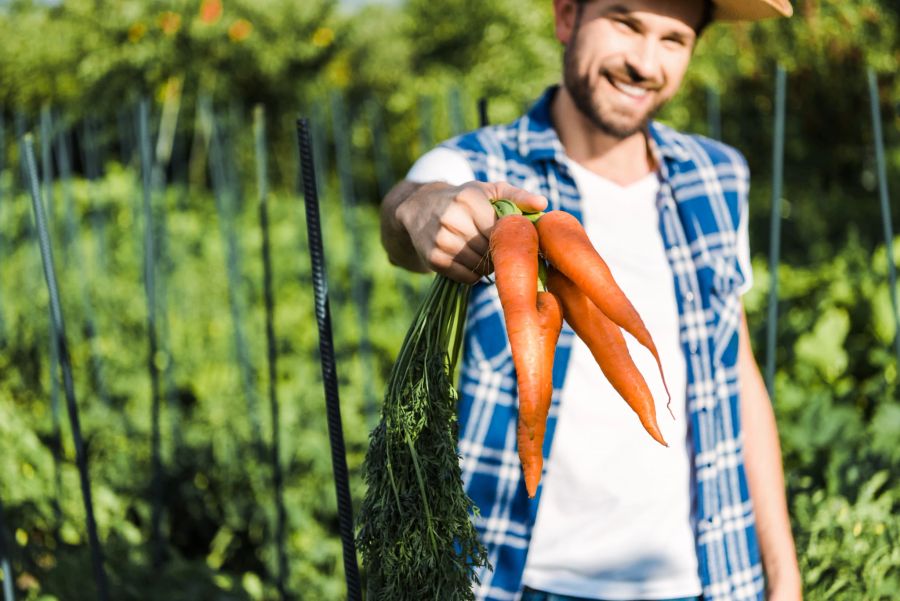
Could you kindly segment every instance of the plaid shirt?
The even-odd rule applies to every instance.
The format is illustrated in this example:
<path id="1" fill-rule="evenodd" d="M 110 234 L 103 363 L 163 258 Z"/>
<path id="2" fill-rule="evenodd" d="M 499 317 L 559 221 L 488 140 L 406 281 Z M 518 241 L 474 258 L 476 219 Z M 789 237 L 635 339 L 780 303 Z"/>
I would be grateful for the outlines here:
<path id="1" fill-rule="evenodd" d="M 743 459 L 737 364 L 741 302 L 738 290 L 744 279 L 736 255 L 738 222 L 748 194 L 749 172 L 744 158 L 736 150 L 706 138 L 682 134 L 655 122 L 648 131 L 662 178 L 657 202 L 660 218 L 660 231 L 673 274 L 679 314 L 680 338 L 687 365 L 687 408 L 692 439 L 693 475 L 696 495 L 697 551 L 704 598 L 708 601 L 754 600 L 763 598 L 764 580 Z M 480 510 L 476 525 L 494 570 L 482 570 L 476 592 L 477 600 L 519 600 L 529 543 L 541 493 L 528 501 L 516 446 L 517 410 L 515 372 L 496 289 L 486 278 L 473 287 L 468 313 L 460 387 L 459 420 L 463 478 L 466 490 Z M 550 122 L 550 102 L 556 88 L 550 88 L 527 114 L 511 124 L 481 129 L 447 141 L 443 145 L 463 153 L 480 181 L 502 181 L 548 197 L 550 209 L 563 209 L 581 219 L 581 199 L 564 160 L 566 154 Z M 543 450 L 545 462 L 550 452 L 574 333 L 567 324 L 560 337 L 553 369 L 553 397 Z"/>

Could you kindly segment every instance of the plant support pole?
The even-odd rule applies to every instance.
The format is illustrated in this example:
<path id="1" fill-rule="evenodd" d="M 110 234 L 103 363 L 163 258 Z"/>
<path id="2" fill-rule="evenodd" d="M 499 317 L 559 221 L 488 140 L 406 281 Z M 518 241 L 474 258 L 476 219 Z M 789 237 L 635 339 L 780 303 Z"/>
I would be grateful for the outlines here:
<path id="1" fill-rule="evenodd" d="M 897 282 L 893 248 L 893 236 L 887 177 L 887 172 L 877 79 L 874 69 L 868 68 L 868 79 L 875 149 L 878 176 L 880 201 L 886 248 L 892 306 L 895 323 L 895 331 L 894 342 L 898 363 L 900 369 L 900 318 L 898 314 Z"/>
<path id="2" fill-rule="evenodd" d="M 288 567 L 286 551 L 286 513 L 283 496 L 283 476 L 280 463 L 280 415 L 277 394 L 277 349 L 274 325 L 275 315 L 268 204 L 268 186 L 265 119 L 264 109 L 260 104 L 253 109 L 254 133 L 260 222 L 262 233 L 262 255 L 264 282 L 264 295 L 267 348 L 270 410 L 271 414 L 272 441 L 270 448 L 276 508 L 276 547 L 278 567 L 276 584 L 281 600 L 288 599 L 286 587 L 288 576 Z"/>
<path id="3" fill-rule="evenodd" d="M 343 549 L 343 559 L 348 593 L 347 598 L 351 601 L 362 601 L 361 586 L 354 539 L 352 507 L 342 425 L 332 332 L 320 219 L 318 195 L 315 178 L 315 170 L 308 119 L 302 118 L 297 121 L 298 139 L 309 247 L 315 294 L 315 310 L 318 327 L 320 356 L 327 411 L 327 418 L 337 499 L 339 526 Z"/>
<path id="4" fill-rule="evenodd" d="M 11 546 L 8 542 L 7 538 L 8 534 L 2 501 L 0 501 L 0 572 L 3 578 L 3 601 L 15 601 L 15 595 L 13 589 L 13 576 L 10 561 L 10 554 Z"/>
<path id="5" fill-rule="evenodd" d="M 72 370 L 51 245 L 43 206 L 41 199 L 32 139 L 30 135 L 26 135 L 23 142 L 25 166 L 29 184 L 45 279 L 50 298 L 51 316 L 57 337 L 64 388 L 80 479 L 83 500 L 86 514 L 87 530 L 92 560 L 93 571 L 99 601 L 105 601 L 109 599 L 106 574 L 94 514 L 88 470 L 74 388 Z"/>
<path id="6" fill-rule="evenodd" d="M 155 251 L 152 202 L 152 166 L 149 125 L 149 101 L 144 97 L 139 103 L 138 116 L 138 137 L 141 166 L 143 202 L 144 252 L 143 270 L 145 292 L 147 307 L 148 353 L 148 367 L 151 384 L 151 446 L 152 460 L 151 487 L 152 502 L 151 525 L 151 543 L 153 564 L 158 567 L 163 561 L 163 551 L 161 530 L 163 495 L 160 425 L 160 376 L 157 361 L 158 347 L 156 323 Z"/>
<path id="7" fill-rule="evenodd" d="M 770 284 L 768 312 L 766 366 L 766 384 L 770 398 L 774 402 L 774 383 L 776 359 L 776 342 L 778 311 L 778 266 L 780 261 L 781 217 L 783 177 L 785 126 L 786 98 L 786 72 L 780 64 L 777 69 L 776 78 L 775 128 L 774 133 L 772 197 L 771 220 L 770 257 L 769 266 L 771 283 Z"/>

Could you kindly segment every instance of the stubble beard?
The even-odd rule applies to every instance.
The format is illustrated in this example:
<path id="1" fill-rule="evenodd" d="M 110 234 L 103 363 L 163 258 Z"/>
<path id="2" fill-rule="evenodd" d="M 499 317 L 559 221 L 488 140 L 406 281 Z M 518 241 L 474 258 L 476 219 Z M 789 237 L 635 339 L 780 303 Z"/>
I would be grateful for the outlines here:
<path id="1" fill-rule="evenodd" d="M 578 74 L 577 45 L 580 19 L 577 19 L 572 36 L 564 51 L 564 84 L 576 107 L 595 127 L 603 133 L 620 140 L 628 138 L 641 131 L 645 130 L 648 124 L 655 116 L 665 103 L 665 99 L 660 101 L 649 109 L 642 117 L 636 120 L 616 119 L 614 115 L 605 114 L 600 101 L 596 99 L 591 85 L 590 76 Z M 605 73 L 600 77 L 606 77 Z"/>

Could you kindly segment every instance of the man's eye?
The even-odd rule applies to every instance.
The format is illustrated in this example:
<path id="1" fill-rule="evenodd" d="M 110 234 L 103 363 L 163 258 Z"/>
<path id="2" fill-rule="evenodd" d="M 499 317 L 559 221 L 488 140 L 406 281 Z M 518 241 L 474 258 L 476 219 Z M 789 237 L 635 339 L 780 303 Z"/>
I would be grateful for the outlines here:
<path id="1" fill-rule="evenodd" d="M 666 44 L 673 47 L 682 47 L 687 45 L 684 39 L 679 37 L 669 37 L 662 39 Z"/>
<path id="2" fill-rule="evenodd" d="M 626 31 L 633 32 L 637 30 L 633 22 L 627 20 L 621 19 L 614 19 L 614 22 L 619 29 Z"/>

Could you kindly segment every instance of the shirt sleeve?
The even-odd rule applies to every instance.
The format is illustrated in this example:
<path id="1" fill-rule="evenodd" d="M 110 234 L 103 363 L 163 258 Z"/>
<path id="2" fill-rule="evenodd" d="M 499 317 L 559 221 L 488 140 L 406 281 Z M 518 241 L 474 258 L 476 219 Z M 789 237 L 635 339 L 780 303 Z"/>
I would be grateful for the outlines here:
<path id="1" fill-rule="evenodd" d="M 752 266 L 750 256 L 749 231 L 749 211 L 748 204 L 744 203 L 737 234 L 737 259 L 745 280 L 739 289 L 739 294 L 743 295 L 751 289 L 753 284 L 753 277 Z"/>
<path id="2" fill-rule="evenodd" d="M 469 163 L 461 153 L 450 148 L 438 147 L 431 150 L 422 156 L 416 161 L 407 174 L 405 179 L 417 183 L 426 183 L 438 181 L 446 182 L 454 186 L 458 186 L 475 179 L 474 172 Z"/>

